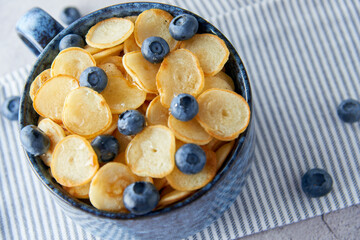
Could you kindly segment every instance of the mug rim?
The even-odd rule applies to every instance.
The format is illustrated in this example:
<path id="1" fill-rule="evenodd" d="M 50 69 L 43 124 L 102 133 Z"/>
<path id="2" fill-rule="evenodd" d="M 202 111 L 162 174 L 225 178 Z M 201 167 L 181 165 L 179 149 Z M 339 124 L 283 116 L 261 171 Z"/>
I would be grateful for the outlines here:
<path id="1" fill-rule="evenodd" d="M 109 6 L 93 11 L 77 20 L 66 27 L 50 41 L 38 57 L 29 74 L 22 93 L 20 105 L 19 122 L 19 131 L 25 126 L 30 124 L 25 123 L 24 110 L 26 107 L 26 95 L 32 82 L 36 78 L 35 73 L 41 65 L 44 58 L 55 44 L 57 39 L 64 33 L 69 31 L 86 18 L 94 18 L 101 11 L 108 10 L 120 6 L 124 6 L 134 4 L 144 5 L 149 9 L 164 6 L 181 11 L 181 12 L 190 14 L 201 20 L 201 24 L 209 25 L 212 29 L 212 33 L 215 34 L 223 40 L 229 49 L 230 55 L 233 55 L 236 63 L 241 69 L 242 82 L 248 87 L 241 94 L 245 99 L 249 105 L 251 114 L 249 124 L 246 130 L 235 139 L 235 143 L 230 153 L 232 155 L 227 157 L 226 163 L 210 182 L 206 185 L 198 190 L 190 196 L 176 203 L 161 209 L 154 210 L 144 215 L 138 215 L 131 213 L 123 213 L 100 210 L 95 207 L 65 193 L 65 191 L 51 183 L 37 164 L 41 161 L 23 149 L 29 164 L 31 168 L 40 181 L 52 195 L 66 204 L 88 214 L 104 218 L 122 220 L 130 219 L 135 220 L 144 219 L 166 214 L 180 210 L 200 198 L 212 189 L 227 173 L 235 162 L 242 151 L 244 143 L 249 137 L 249 129 L 253 123 L 253 105 L 250 81 L 243 62 L 235 49 L 229 40 L 212 24 L 200 16 L 190 11 L 177 6 L 163 3 L 153 2 L 127 2 Z M 240 136 L 245 139 L 244 141 L 240 142 Z"/>

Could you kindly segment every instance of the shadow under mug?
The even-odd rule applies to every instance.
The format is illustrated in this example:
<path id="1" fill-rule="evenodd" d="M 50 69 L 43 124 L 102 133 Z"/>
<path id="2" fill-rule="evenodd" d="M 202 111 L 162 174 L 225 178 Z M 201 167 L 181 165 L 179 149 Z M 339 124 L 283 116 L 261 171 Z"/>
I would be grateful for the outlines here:
<path id="1" fill-rule="evenodd" d="M 185 13 L 195 16 L 199 23 L 198 33 L 212 33 L 224 40 L 230 52 L 229 59 L 225 66 L 226 73 L 233 79 L 235 86 L 235 91 L 243 96 L 248 103 L 252 112 L 249 127 L 236 140 L 233 148 L 227 159 L 213 180 L 203 188 L 184 200 L 167 207 L 142 216 L 131 214 L 124 214 L 99 210 L 95 208 L 90 204 L 71 197 L 50 175 L 49 169 L 39 158 L 27 153 L 28 161 L 33 171 L 64 212 L 68 216 L 85 229 L 95 235 L 107 239 L 126 239 L 130 238 L 151 239 L 178 239 L 193 235 L 202 230 L 222 215 L 226 209 L 231 206 L 241 191 L 247 179 L 253 157 L 255 145 L 254 114 L 250 83 L 244 65 L 233 46 L 219 30 L 202 18 L 186 10 L 166 4 L 143 2 L 135 2 L 116 5 L 101 9 L 79 19 L 64 29 L 60 24 L 44 11 L 38 8 L 33 8 L 20 19 L 16 27 L 19 36 L 30 49 L 39 56 L 28 77 L 21 100 L 19 120 L 20 128 L 30 124 L 37 124 L 38 114 L 34 111 L 29 94 L 30 85 L 38 74 L 50 67 L 53 60 L 59 52 L 58 47 L 59 42 L 65 35 L 73 33 L 85 36 L 88 30 L 99 21 L 113 17 L 121 17 L 138 15 L 145 10 L 155 8 L 164 10 L 175 16 Z"/>

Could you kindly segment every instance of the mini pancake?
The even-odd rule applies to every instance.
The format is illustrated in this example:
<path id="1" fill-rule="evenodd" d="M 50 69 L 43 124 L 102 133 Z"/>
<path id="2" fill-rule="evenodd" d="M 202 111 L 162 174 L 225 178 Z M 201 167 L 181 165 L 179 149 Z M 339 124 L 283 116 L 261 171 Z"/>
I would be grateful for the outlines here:
<path id="1" fill-rule="evenodd" d="M 147 127 L 141 132 L 134 137 L 127 147 L 126 152 L 126 162 L 134 174 L 141 176 L 149 176 L 155 178 L 162 178 L 171 173 L 175 165 L 174 154 L 175 156 L 175 137 L 171 130 L 166 127 L 159 125 Z"/>
<path id="2" fill-rule="evenodd" d="M 217 148 L 218 149 L 227 142 L 219 140 L 219 139 L 214 138 L 207 144 L 203 146 L 211 150 L 216 152 Z"/>
<path id="3" fill-rule="evenodd" d="M 158 191 L 159 191 L 168 184 L 166 178 L 164 177 L 162 178 L 153 178 L 153 181 L 154 185 Z"/>
<path id="4" fill-rule="evenodd" d="M 109 56 L 118 56 L 123 49 L 123 44 L 110 48 L 104 50 L 95 54 L 93 54 L 94 59 L 98 62 L 105 58 Z"/>
<path id="5" fill-rule="evenodd" d="M 234 91 L 234 89 L 225 79 L 218 77 L 219 73 L 213 76 L 206 76 L 205 78 L 205 82 L 204 86 L 203 91 L 205 91 L 212 88 L 222 89 L 231 90 L 229 91 Z"/>
<path id="6" fill-rule="evenodd" d="M 227 157 L 231 151 L 234 145 L 235 141 L 231 141 L 231 142 L 225 144 L 218 149 L 215 153 L 216 153 L 217 163 L 217 170 L 219 170 L 221 166 L 222 166 L 225 161 Z"/>
<path id="7" fill-rule="evenodd" d="M 50 73 L 50 69 L 45 69 L 47 70 L 42 71 L 35 79 L 32 83 L 30 87 L 30 91 L 29 92 L 31 100 L 33 101 L 35 96 L 37 92 L 46 81 L 51 78 Z"/>
<path id="8" fill-rule="evenodd" d="M 53 153 L 53 157 L 51 163 L 51 171 L 53 176 L 57 182 L 64 186 L 69 187 L 73 187 L 82 185 L 90 182 L 93 177 L 97 171 L 99 167 L 97 156 L 95 152 L 88 141 L 84 138 L 76 135 L 71 135 L 64 138 L 57 144 Z"/>
<path id="9" fill-rule="evenodd" d="M 103 58 L 97 63 L 99 64 L 110 63 L 115 64 L 117 68 L 121 71 L 122 75 L 125 75 L 127 73 L 123 66 L 122 59 L 122 57 L 118 56 L 108 56 Z"/>
<path id="10" fill-rule="evenodd" d="M 64 105 L 62 116 L 63 123 L 68 130 L 73 133 L 84 137 L 90 139 L 102 133 L 110 127 L 112 120 L 112 115 L 110 109 L 103 96 L 95 91 L 89 88 L 85 87 L 80 87 L 70 92 L 66 98 Z"/>
<path id="11" fill-rule="evenodd" d="M 102 49 L 106 48 L 110 48 L 118 45 L 124 42 L 133 32 L 134 28 L 134 24 L 132 21 L 122 18 L 118 18 L 114 17 L 101 21 L 92 27 L 90 29 L 87 34 L 85 39 L 87 44 L 93 47 Z"/>
<path id="12" fill-rule="evenodd" d="M 62 129 L 63 129 L 66 136 L 71 135 L 73 134 L 68 130 L 66 128 L 62 123 L 61 125 Z"/>
<path id="13" fill-rule="evenodd" d="M 176 137 L 177 138 L 186 143 L 193 143 L 199 145 L 204 145 L 208 143 L 212 140 L 212 136 L 208 134 L 198 122 L 195 118 L 189 121 L 184 122 L 184 121 L 177 120 L 174 116 L 170 115 L 168 119 L 168 124 L 169 128 L 173 131 Z"/>
<path id="14" fill-rule="evenodd" d="M 156 76 L 160 67 L 160 64 L 155 64 L 151 63 L 145 59 L 140 51 L 135 51 L 137 52 L 132 52 L 128 53 L 123 56 L 123 65 L 127 72 L 132 78 L 144 91 L 148 93 L 152 93 L 157 94 L 156 80 Z"/>
<path id="15" fill-rule="evenodd" d="M 233 90 L 234 92 L 235 88 L 235 87 L 233 79 L 228 75 L 225 72 L 221 71 L 219 72 L 215 75 L 214 76 L 214 77 L 219 78 L 225 81 L 230 85 L 232 91 Z"/>
<path id="16" fill-rule="evenodd" d="M 89 196 L 90 201 L 94 207 L 101 210 L 121 212 L 126 210 L 126 209 L 123 203 L 123 192 L 127 186 L 134 182 L 138 179 L 136 175 L 134 175 L 126 165 L 120 163 L 114 162 L 110 162 L 101 167 L 92 180 L 90 185 Z"/>
<path id="17" fill-rule="evenodd" d="M 79 186 L 73 187 L 69 187 L 63 186 L 63 189 L 71 195 L 79 199 L 89 199 L 89 196 L 90 182 Z"/>
<path id="18" fill-rule="evenodd" d="M 69 75 L 74 77 L 79 80 L 81 74 L 86 68 L 96 66 L 96 62 L 92 55 L 84 49 L 76 47 L 72 47 L 65 49 L 58 54 L 52 63 L 51 68 L 51 76 L 53 77 L 62 74 Z"/>
<path id="19" fill-rule="evenodd" d="M 118 140 L 120 146 L 119 153 L 124 152 L 125 152 L 127 146 L 133 138 L 133 136 L 129 136 L 121 134 L 117 129 L 116 129 L 114 133 L 113 132 L 113 136 Z"/>
<path id="20" fill-rule="evenodd" d="M 121 164 L 127 165 L 125 157 L 125 152 L 122 152 L 118 154 L 113 161 L 114 162 L 123 163 Z M 144 181 L 154 183 L 153 179 L 150 177 L 145 177 L 137 176 L 137 181 Z"/>
<path id="21" fill-rule="evenodd" d="M 193 174 L 187 174 L 183 173 L 175 166 L 174 170 L 169 174 L 166 178 L 170 185 L 175 189 L 181 191 L 190 191 L 199 189 L 203 187 L 211 181 L 214 177 L 216 173 L 217 168 L 216 154 L 212 151 L 208 149 L 204 149 L 206 156 L 206 163 L 203 169 L 199 173 Z"/>
<path id="22" fill-rule="evenodd" d="M 46 118 L 40 115 L 39 116 L 37 123 L 38 124 L 39 124 L 41 120 L 45 119 Z"/>
<path id="23" fill-rule="evenodd" d="M 121 163 L 125 165 L 127 165 L 125 157 L 125 152 L 122 152 L 118 154 L 112 162 L 116 162 Z"/>
<path id="24" fill-rule="evenodd" d="M 136 180 L 139 181 L 149 182 L 153 184 L 154 184 L 153 179 L 150 177 L 145 177 L 137 176 L 138 179 Z"/>
<path id="25" fill-rule="evenodd" d="M 112 117 L 111 123 L 109 127 L 103 132 L 100 134 L 106 134 L 111 135 L 117 128 L 117 124 L 119 116 L 118 114 L 113 114 Z"/>
<path id="26" fill-rule="evenodd" d="M 185 49 L 179 49 L 172 52 L 164 58 L 156 77 L 156 84 L 160 95 L 160 99 L 161 103 L 164 107 L 169 108 L 172 100 L 174 96 L 183 93 L 187 93 L 196 96 L 201 92 L 204 86 L 204 75 L 199 62 L 197 58 L 194 54 L 189 51 Z"/>
<path id="27" fill-rule="evenodd" d="M 143 91 L 139 85 L 138 87 L 138 85 L 126 71 L 125 78 L 130 85 L 134 86 Z"/>
<path id="28" fill-rule="evenodd" d="M 149 101 L 151 101 L 159 95 L 155 94 L 148 93 L 146 96 L 146 100 Z"/>
<path id="29" fill-rule="evenodd" d="M 175 190 L 169 185 L 166 185 L 166 186 L 162 188 L 162 190 L 158 193 L 160 193 L 160 197 L 165 195 Z"/>
<path id="30" fill-rule="evenodd" d="M 178 139 L 176 139 L 176 151 L 182 146 L 185 144 L 186 144 L 186 143 Z"/>
<path id="31" fill-rule="evenodd" d="M 62 113 L 65 100 L 67 96 L 72 90 L 77 89 L 79 85 L 78 81 L 74 77 L 65 75 L 58 75 L 51 78 L 44 83 L 35 96 L 33 103 L 33 106 L 36 112 L 41 116 L 49 118 L 58 123 L 61 123 L 62 119 Z"/>
<path id="32" fill-rule="evenodd" d="M 43 118 L 38 124 L 39 129 L 41 129 L 50 139 L 50 146 L 48 151 L 44 154 L 40 156 L 40 157 L 45 164 L 45 165 L 50 166 L 52 158 L 52 154 L 57 144 L 66 136 L 64 131 L 61 126 L 60 126 L 48 118 Z"/>
<path id="33" fill-rule="evenodd" d="M 151 101 L 146 111 L 146 115 L 147 123 L 150 125 L 156 125 L 160 124 L 161 125 L 168 126 L 168 124 L 169 110 L 162 105 L 160 101 L 160 97 L 158 96 Z"/>
<path id="34" fill-rule="evenodd" d="M 126 165 L 127 165 L 125 157 L 125 151 L 118 153 L 117 156 L 110 162 L 115 162 L 120 163 Z M 138 181 L 147 181 L 153 183 L 153 181 L 151 177 L 146 177 L 136 176 L 138 177 Z M 101 167 L 102 166 L 106 164 L 107 163 L 99 163 Z"/>
<path id="35" fill-rule="evenodd" d="M 146 98 L 146 93 L 136 87 L 129 84 L 127 80 L 120 76 L 108 76 L 108 83 L 105 89 L 101 93 L 104 97 L 110 108 L 113 114 L 119 114 L 129 109 L 135 109 L 141 106 L 144 102 Z"/>
<path id="36" fill-rule="evenodd" d="M 132 16 L 128 16 L 124 17 L 126 19 L 132 21 L 135 25 L 136 20 L 138 16 L 136 15 Z"/>
<path id="37" fill-rule="evenodd" d="M 137 44 L 134 37 L 134 33 L 132 34 L 131 34 L 129 38 L 127 38 L 124 42 L 124 54 L 129 53 L 127 52 L 138 51 L 142 49 L 137 45 Z M 138 16 L 128 16 L 124 18 L 127 19 L 133 22 L 135 26 L 135 24 L 136 20 Z"/>
<path id="38" fill-rule="evenodd" d="M 194 53 L 198 58 L 200 62 L 201 67 L 203 70 L 205 76 L 212 76 L 221 71 L 228 59 L 229 55 L 229 51 L 224 41 L 217 36 L 213 34 L 204 33 L 206 34 L 198 34 L 194 35 L 191 39 L 186 40 L 182 42 L 180 47 L 187 49 Z"/>
<path id="39" fill-rule="evenodd" d="M 199 111 L 196 118 L 204 129 L 211 135 L 219 140 L 228 141 L 234 139 L 247 128 L 250 118 L 250 109 L 245 99 L 240 95 L 232 91 L 220 89 L 209 89 L 200 95 L 197 100 L 199 105 Z"/>
<path id="40" fill-rule="evenodd" d="M 118 68 L 115 64 L 111 63 L 101 63 L 103 64 L 99 64 L 98 67 L 104 70 L 107 76 L 111 76 L 111 75 L 115 76 L 119 76 L 123 77 L 123 74 Z"/>
<path id="41" fill-rule="evenodd" d="M 145 114 L 150 102 L 149 101 L 145 101 L 137 110 L 140 111 L 144 116 Z"/>
<path id="42" fill-rule="evenodd" d="M 162 196 L 161 197 L 158 204 L 158 209 L 161 208 L 163 208 L 177 202 L 182 200 L 187 197 L 188 197 L 194 193 L 193 191 L 182 191 L 174 190 Z"/>
<path id="43" fill-rule="evenodd" d="M 169 13 L 163 10 L 157 9 L 148 9 L 150 10 L 143 11 L 138 17 L 135 23 L 135 27 L 134 34 L 135 40 L 138 46 L 141 47 L 143 41 L 147 38 L 153 36 L 162 37 L 168 44 L 171 51 L 179 47 L 180 42 L 173 39 L 169 32 L 169 25 L 173 18 Z"/>
<path id="44" fill-rule="evenodd" d="M 129 38 L 125 40 L 124 45 L 124 53 L 126 54 L 130 52 L 136 51 L 140 51 L 141 49 L 137 44 L 134 37 L 134 34 L 132 34 Z"/>
<path id="45" fill-rule="evenodd" d="M 105 49 L 95 48 L 88 45 L 87 44 L 84 48 L 84 50 L 88 51 L 89 53 L 93 55 L 94 54 L 102 51 Z"/>

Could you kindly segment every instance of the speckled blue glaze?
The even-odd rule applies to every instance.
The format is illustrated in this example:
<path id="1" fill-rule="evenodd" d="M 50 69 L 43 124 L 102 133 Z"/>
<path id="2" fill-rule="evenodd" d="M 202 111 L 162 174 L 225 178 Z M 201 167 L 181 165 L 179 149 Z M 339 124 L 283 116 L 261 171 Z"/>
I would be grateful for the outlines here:
<path id="1" fill-rule="evenodd" d="M 229 59 L 225 66 L 226 71 L 234 80 L 236 91 L 244 97 L 249 104 L 252 114 L 249 126 L 246 131 L 239 136 L 230 155 L 216 177 L 208 184 L 190 197 L 180 202 L 166 208 L 152 212 L 144 216 L 140 216 L 102 211 L 92 207 L 90 203 L 74 199 L 63 190 L 50 175 L 48 169 L 39 158 L 27 154 L 30 165 L 38 177 L 67 215 L 80 225 L 95 235 L 107 239 L 126 239 L 129 235 L 141 239 L 177 239 L 187 237 L 201 230 L 218 218 L 235 200 L 244 185 L 251 166 L 255 145 L 253 105 L 250 84 L 245 68 L 240 58 L 231 44 L 215 27 L 198 16 L 178 7 L 157 3 L 140 3 L 139 2 L 116 5 L 96 11 L 74 22 L 55 37 L 48 45 L 40 55 L 30 74 L 25 86 L 21 101 L 19 122 L 20 128 L 29 124 L 37 124 L 38 116 L 32 106 L 32 102 L 29 95 L 29 89 L 32 82 L 41 71 L 50 67 L 52 61 L 58 53 L 58 44 L 62 37 L 70 33 L 74 33 L 84 36 L 90 27 L 102 20 L 112 17 L 120 17 L 138 15 L 143 11 L 152 8 L 164 9 L 174 16 L 185 13 L 195 16 L 199 22 L 199 33 L 214 33 L 224 40 L 230 51 Z"/>
<path id="2" fill-rule="evenodd" d="M 24 15 L 19 19 L 16 25 L 16 30 L 19 36 L 35 55 L 39 55 L 52 39 L 65 28 L 60 24 L 48 14 L 40 8 L 33 8 Z"/>

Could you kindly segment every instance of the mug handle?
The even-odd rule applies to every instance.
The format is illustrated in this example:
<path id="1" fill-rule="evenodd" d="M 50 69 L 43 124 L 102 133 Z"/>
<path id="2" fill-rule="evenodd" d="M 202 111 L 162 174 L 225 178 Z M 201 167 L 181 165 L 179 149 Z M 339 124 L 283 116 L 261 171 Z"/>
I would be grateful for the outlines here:
<path id="1" fill-rule="evenodd" d="M 65 28 L 53 18 L 49 14 L 43 10 L 37 7 L 31 9 L 22 16 L 18 21 L 16 25 L 16 30 L 18 35 L 21 39 L 34 54 L 38 56 L 52 39 L 60 32 Z"/>

